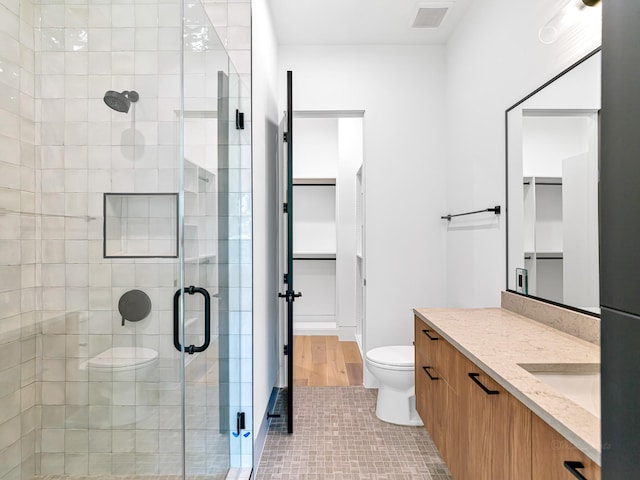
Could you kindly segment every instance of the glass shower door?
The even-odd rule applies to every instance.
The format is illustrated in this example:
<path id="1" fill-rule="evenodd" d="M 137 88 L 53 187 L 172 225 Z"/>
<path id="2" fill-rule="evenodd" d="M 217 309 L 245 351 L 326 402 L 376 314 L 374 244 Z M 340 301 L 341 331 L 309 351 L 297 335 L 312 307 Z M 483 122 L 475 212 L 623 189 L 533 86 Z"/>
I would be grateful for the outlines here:
<path id="1" fill-rule="evenodd" d="M 251 183 L 249 129 L 245 130 L 243 113 L 248 93 L 222 45 L 200 2 L 186 2 L 185 7 L 181 125 L 182 181 L 180 191 L 181 201 L 181 227 L 180 284 L 174 296 L 177 313 L 175 345 L 181 371 L 184 471 L 187 476 L 204 476 L 208 479 L 226 478 L 229 468 L 251 464 L 252 439 L 251 433 L 251 359 Z"/>
<path id="2" fill-rule="evenodd" d="M 184 5 L 181 100 L 179 123 L 181 178 L 179 187 L 181 244 L 179 263 L 179 281 L 174 296 L 174 341 L 176 364 L 180 373 L 182 471 L 187 476 L 200 476 L 210 479 L 225 479 L 230 466 L 229 405 L 229 363 L 226 357 L 229 334 L 227 309 L 228 295 L 224 290 L 226 260 L 221 258 L 227 233 L 219 228 L 221 210 L 227 202 L 220 169 L 224 167 L 228 134 L 228 59 L 201 3 L 187 1 Z"/>

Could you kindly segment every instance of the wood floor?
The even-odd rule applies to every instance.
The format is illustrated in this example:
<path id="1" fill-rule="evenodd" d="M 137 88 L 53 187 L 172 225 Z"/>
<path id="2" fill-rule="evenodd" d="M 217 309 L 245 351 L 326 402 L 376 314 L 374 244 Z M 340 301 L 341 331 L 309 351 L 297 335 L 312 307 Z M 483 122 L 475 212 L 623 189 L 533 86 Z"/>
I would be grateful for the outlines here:
<path id="1" fill-rule="evenodd" d="M 294 386 L 357 386 L 362 385 L 363 366 L 361 357 L 356 342 L 340 342 L 337 336 L 294 336 Z"/>

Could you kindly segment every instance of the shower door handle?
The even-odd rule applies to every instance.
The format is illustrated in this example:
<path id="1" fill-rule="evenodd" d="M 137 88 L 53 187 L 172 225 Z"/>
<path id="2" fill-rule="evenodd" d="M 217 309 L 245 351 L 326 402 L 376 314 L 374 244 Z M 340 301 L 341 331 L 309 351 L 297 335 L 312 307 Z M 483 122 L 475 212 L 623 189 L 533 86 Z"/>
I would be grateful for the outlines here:
<path id="1" fill-rule="evenodd" d="M 204 335 L 204 343 L 199 346 L 191 345 L 187 347 L 184 347 L 184 351 L 189 354 L 206 351 L 210 344 L 210 294 L 205 288 L 190 286 L 189 287 L 185 287 L 183 291 L 177 290 L 174 296 L 174 346 L 178 351 L 182 351 L 183 347 L 180 342 L 179 308 L 179 304 L 180 296 L 183 292 L 192 295 L 196 293 L 203 295 L 205 304 L 204 307 L 204 326 L 205 330 Z"/>

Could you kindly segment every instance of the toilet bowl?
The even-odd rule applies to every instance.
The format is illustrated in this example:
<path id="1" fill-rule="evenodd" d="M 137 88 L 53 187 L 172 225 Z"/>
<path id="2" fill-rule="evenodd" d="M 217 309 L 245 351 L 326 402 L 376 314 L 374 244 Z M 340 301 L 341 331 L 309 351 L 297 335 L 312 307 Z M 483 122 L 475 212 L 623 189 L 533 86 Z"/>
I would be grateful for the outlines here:
<path id="1" fill-rule="evenodd" d="M 366 364 L 369 371 L 378 381 L 379 385 L 376 409 L 376 416 L 380 419 L 387 422 L 402 425 L 417 426 L 424 425 L 416 411 L 414 365 L 414 346 L 386 346 L 372 349 L 366 353 Z"/>
<path id="2" fill-rule="evenodd" d="M 112 406 L 110 414 L 106 413 L 104 417 L 91 420 L 94 425 L 101 428 L 106 428 L 122 426 L 138 422 L 147 418 L 150 414 L 153 406 L 157 405 L 157 380 L 158 352 L 150 348 L 138 347 L 112 347 L 86 361 L 91 389 L 91 401 L 92 405 Z"/>

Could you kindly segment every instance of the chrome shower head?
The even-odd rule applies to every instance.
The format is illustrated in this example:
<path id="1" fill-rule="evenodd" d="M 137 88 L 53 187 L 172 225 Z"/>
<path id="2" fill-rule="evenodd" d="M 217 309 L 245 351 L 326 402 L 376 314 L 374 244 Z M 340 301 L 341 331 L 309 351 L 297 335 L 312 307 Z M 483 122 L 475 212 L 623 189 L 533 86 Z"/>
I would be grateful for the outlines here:
<path id="1" fill-rule="evenodd" d="M 118 112 L 127 113 L 129 109 L 132 102 L 137 102 L 139 98 L 139 94 L 135 91 L 124 91 L 121 93 L 114 91 L 107 91 L 104 96 L 104 102 L 112 109 Z"/>

